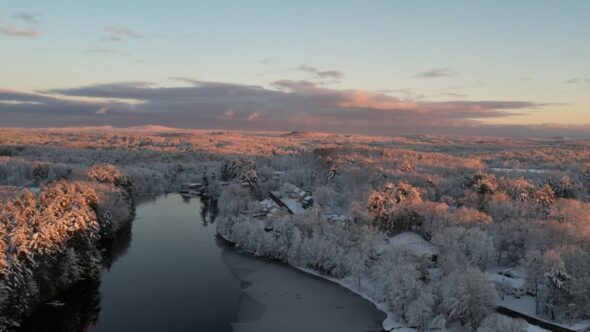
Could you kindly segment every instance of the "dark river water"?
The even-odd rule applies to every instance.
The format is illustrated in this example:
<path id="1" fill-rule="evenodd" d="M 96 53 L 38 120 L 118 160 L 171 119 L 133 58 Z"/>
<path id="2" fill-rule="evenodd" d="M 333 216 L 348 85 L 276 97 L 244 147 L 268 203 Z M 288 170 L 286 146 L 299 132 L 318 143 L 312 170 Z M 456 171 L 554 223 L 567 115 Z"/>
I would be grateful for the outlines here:
<path id="1" fill-rule="evenodd" d="M 198 199 L 187 200 L 176 194 L 171 194 L 138 204 L 136 217 L 131 226 L 111 247 L 112 262 L 99 281 L 85 281 L 77 284 L 50 304 L 43 304 L 36 313 L 24 322 L 22 331 L 210 331 L 214 332 L 237 331 L 378 331 L 384 314 L 362 298 L 335 284 L 299 271 L 288 266 L 252 257 L 226 246 L 215 237 L 215 227 L 206 206 Z"/>

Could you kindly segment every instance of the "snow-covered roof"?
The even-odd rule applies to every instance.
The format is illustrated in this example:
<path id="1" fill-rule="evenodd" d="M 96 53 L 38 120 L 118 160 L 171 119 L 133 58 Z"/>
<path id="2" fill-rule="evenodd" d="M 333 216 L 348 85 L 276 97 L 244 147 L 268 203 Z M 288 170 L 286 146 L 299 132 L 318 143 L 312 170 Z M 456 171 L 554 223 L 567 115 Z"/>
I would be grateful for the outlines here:
<path id="1" fill-rule="evenodd" d="M 305 210 L 298 200 L 289 198 L 286 198 L 282 199 L 283 203 L 287 206 L 292 213 L 296 215 L 305 213 Z"/>

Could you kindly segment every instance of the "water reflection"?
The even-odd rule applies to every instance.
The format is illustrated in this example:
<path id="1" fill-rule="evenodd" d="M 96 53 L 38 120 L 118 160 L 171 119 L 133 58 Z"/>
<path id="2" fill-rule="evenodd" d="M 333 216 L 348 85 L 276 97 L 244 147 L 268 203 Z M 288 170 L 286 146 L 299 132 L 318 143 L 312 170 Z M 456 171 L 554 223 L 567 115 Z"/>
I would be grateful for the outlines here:
<path id="1" fill-rule="evenodd" d="M 131 244 L 132 240 L 132 223 L 130 223 L 118 231 L 114 239 L 106 241 L 104 241 L 102 245 L 104 249 L 103 256 L 103 263 L 106 269 L 110 270 L 111 267 L 117 260 L 126 255 Z"/>
<path id="2" fill-rule="evenodd" d="M 102 277 L 100 320 L 89 330 L 96 331 L 227 331 L 231 331 L 230 322 L 235 320 L 240 287 L 239 283 L 229 272 L 219 258 L 220 248 L 215 242 L 215 228 L 209 225 L 205 227 L 200 217 L 204 206 L 199 199 L 184 200 L 180 195 L 173 194 L 159 197 L 154 201 L 142 202 L 138 207 L 132 230 L 133 241 L 126 255 L 120 258 Z"/>
<path id="3" fill-rule="evenodd" d="M 22 323 L 18 331 L 35 332 L 76 331 L 86 331 L 98 321 L 100 312 L 100 297 L 99 293 L 100 281 L 94 280 L 88 280 L 80 282 L 62 294 L 50 304 L 44 304 L 40 306 L 32 316 Z"/>
<path id="4" fill-rule="evenodd" d="M 214 223 L 216 215 L 218 214 L 218 208 L 217 201 L 213 200 L 210 198 L 204 198 L 202 202 L 203 202 L 201 210 L 201 218 L 203 226 L 206 226 L 210 224 Z"/>
<path id="5" fill-rule="evenodd" d="M 30 316 L 21 325 L 17 331 L 25 332 L 86 331 L 98 322 L 100 311 L 100 290 L 101 280 L 84 280 L 74 285 L 51 301 L 42 305 Z M 131 223 L 120 230 L 116 235 L 114 239 L 101 243 L 104 248 L 103 257 L 103 261 L 106 268 L 110 269 L 115 262 L 126 254 L 131 244 L 132 238 Z"/>

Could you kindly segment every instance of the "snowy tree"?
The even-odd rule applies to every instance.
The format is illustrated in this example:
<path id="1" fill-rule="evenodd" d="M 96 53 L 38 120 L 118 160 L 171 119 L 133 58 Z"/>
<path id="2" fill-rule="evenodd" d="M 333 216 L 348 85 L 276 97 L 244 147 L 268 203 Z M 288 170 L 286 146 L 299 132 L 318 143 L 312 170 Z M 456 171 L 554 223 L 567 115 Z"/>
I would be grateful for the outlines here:
<path id="1" fill-rule="evenodd" d="M 39 186 L 49 177 L 49 165 L 46 163 L 36 163 L 33 167 L 32 171 L 32 175 L 35 183 L 38 187 Z"/>
<path id="2" fill-rule="evenodd" d="M 406 229 L 412 226 L 412 218 L 418 217 L 412 212 L 412 208 L 416 206 L 422 202 L 421 195 L 417 189 L 405 181 L 401 181 L 396 185 L 387 182 L 379 191 L 372 192 L 368 197 L 367 206 L 371 214 L 381 222 L 385 229 L 392 232 L 395 228 L 399 231 Z"/>
<path id="3" fill-rule="evenodd" d="M 530 223 L 520 219 L 515 220 L 507 220 L 495 223 L 491 225 L 491 229 L 489 233 L 493 237 L 495 246 L 498 252 L 498 264 L 518 264 L 523 259 L 527 249 L 527 247 L 531 242 L 531 233 L 532 231 Z"/>
<path id="4" fill-rule="evenodd" d="M 467 226 L 472 225 L 480 225 L 491 224 L 492 220 L 489 215 L 483 212 L 473 209 L 466 207 L 461 207 L 457 209 L 452 217 L 452 219 L 460 224 L 467 225 Z"/>
<path id="5" fill-rule="evenodd" d="M 495 176 L 492 174 L 476 174 L 469 182 L 468 186 L 469 186 L 480 196 L 491 195 L 495 193 L 498 188 L 498 185 Z"/>
<path id="6" fill-rule="evenodd" d="M 85 183 L 59 181 L 46 187 L 36 196 L 27 191 L 13 200 L 1 205 L 0 216 L 0 229 L 2 229 L 2 263 L 0 271 L 0 278 L 7 288 L 11 290 L 6 301 L 11 311 L 3 313 L 8 317 L 19 318 L 38 298 L 48 296 L 47 289 L 62 289 L 86 276 L 94 277 L 98 275 L 101 258 L 97 243 L 100 237 L 100 226 L 96 216 L 97 196 L 93 188 Z"/>
<path id="7" fill-rule="evenodd" d="M 476 228 L 467 229 L 462 227 L 451 227 L 444 230 L 440 233 L 434 236 L 432 242 L 440 247 L 440 251 L 443 271 L 451 271 L 469 266 L 475 266 L 483 270 L 492 262 L 496 255 L 496 253 L 492 238 L 483 231 Z"/>
<path id="8" fill-rule="evenodd" d="M 433 318 L 428 327 L 430 331 L 431 330 L 443 330 L 444 332 L 447 322 L 447 317 L 443 314 L 439 314 Z"/>
<path id="9" fill-rule="evenodd" d="M 467 325 L 473 332 L 481 323 L 494 309 L 497 299 L 497 295 L 494 287 L 483 272 L 477 269 L 471 268 L 467 268 L 464 270 L 456 270 L 450 273 L 443 281 L 443 307 L 447 309 L 449 317 L 459 320 L 463 325 Z"/>
<path id="10" fill-rule="evenodd" d="M 219 199 L 222 203 L 219 210 L 222 216 L 235 216 L 246 211 L 248 207 L 248 205 L 252 200 L 250 192 L 245 188 L 239 185 L 235 184 L 229 184 L 223 191 Z"/>
<path id="11" fill-rule="evenodd" d="M 572 278 L 571 277 L 566 270 L 563 261 L 560 260 L 555 262 L 544 275 L 548 292 L 547 301 L 545 304 L 550 313 L 550 316 L 553 321 L 556 317 L 556 310 L 559 310 L 569 296 L 568 284 Z"/>
<path id="12" fill-rule="evenodd" d="M 242 187 L 250 189 L 255 187 L 258 183 L 258 177 L 257 173 L 255 169 L 248 169 L 246 170 L 245 170 L 241 173 L 238 181 Z"/>
<path id="13" fill-rule="evenodd" d="M 421 195 L 417 188 L 414 187 L 407 182 L 403 181 L 398 184 L 394 193 L 394 198 L 397 204 L 401 204 L 414 205 L 422 202 Z"/>
<path id="14" fill-rule="evenodd" d="M 539 311 L 539 286 L 543 280 L 543 276 L 545 271 L 545 266 L 542 254 L 537 250 L 527 252 L 525 256 L 524 263 L 526 271 L 526 281 L 528 285 L 530 285 L 533 290 L 535 297 L 535 312 L 538 313 Z"/>
<path id="15" fill-rule="evenodd" d="M 549 184 L 544 184 L 540 189 L 536 191 L 535 196 L 535 200 L 538 206 L 540 206 L 542 210 L 541 211 L 544 216 L 548 216 L 550 212 L 551 207 L 555 200 L 555 194 L 553 190 Z"/>
<path id="16" fill-rule="evenodd" d="M 555 196 L 561 198 L 566 198 L 570 199 L 578 197 L 578 192 L 582 186 L 581 184 L 571 180 L 569 176 L 563 176 L 557 181 L 551 178 L 547 180 L 547 184 L 551 187 L 554 192 Z"/>
<path id="17" fill-rule="evenodd" d="M 479 173 L 468 179 L 463 186 L 467 189 L 467 194 L 466 201 L 472 201 L 472 204 L 476 204 L 478 209 L 483 209 L 487 203 L 488 199 L 491 195 L 495 194 L 498 188 L 498 184 L 494 174 L 488 174 Z M 471 192 L 471 198 L 469 195 L 469 189 Z"/>
<path id="18" fill-rule="evenodd" d="M 411 173 L 413 169 L 412 165 L 409 162 L 405 161 L 403 162 L 402 162 L 398 168 L 399 171 L 403 173 Z"/>

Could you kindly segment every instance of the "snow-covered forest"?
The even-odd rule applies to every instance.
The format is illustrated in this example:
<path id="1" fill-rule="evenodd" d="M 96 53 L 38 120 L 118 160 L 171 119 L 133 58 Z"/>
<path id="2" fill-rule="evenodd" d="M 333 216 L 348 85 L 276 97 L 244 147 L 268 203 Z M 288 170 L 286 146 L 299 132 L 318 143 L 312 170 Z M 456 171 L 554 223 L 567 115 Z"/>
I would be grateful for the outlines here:
<path id="1" fill-rule="evenodd" d="M 15 324 L 36 306 L 79 280 L 96 277 L 104 265 L 104 244 L 133 217 L 133 202 L 139 195 L 178 192 L 184 184 L 198 182 L 206 188 L 206 195 L 219 202 L 219 213 L 215 221 L 219 235 L 249 253 L 277 260 L 332 279 L 364 295 L 390 314 L 386 326 L 408 326 L 420 331 L 448 329 L 472 331 L 526 331 L 527 323 L 494 313 L 498 305 L 522 311 L 534 317 L 570 327 L 590 319 L 590 142 L 569 140 L 536 140 L 450 136 L 376 137 L 312 133 L 260 133 L 179 130 L 149 127 L 128 129 L 96 128 L 29 130 L 5 129 L 0 134 L 0 240 L 1 329 Z M 512 305 L 530 299 L 531 308 Z"/>

